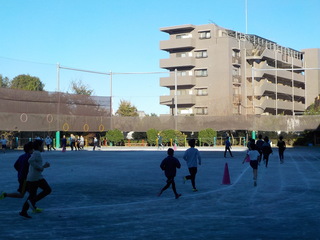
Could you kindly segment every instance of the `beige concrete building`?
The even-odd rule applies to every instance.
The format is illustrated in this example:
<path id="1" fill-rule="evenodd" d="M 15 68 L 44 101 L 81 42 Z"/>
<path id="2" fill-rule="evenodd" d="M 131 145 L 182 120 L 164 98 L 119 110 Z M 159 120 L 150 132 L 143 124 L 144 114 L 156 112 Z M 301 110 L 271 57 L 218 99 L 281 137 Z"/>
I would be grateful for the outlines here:
<path id="1" fill-rule="evenodd" d="M 320 66 L 320 49 L 306 49 L 299 51 L 286 47 L 281 46 L 274 42 L 256 35 L 246 34 L 223 28 L 214 24 L 196 25 L 185 25 L 161 28 L 161 31 L 169 34 L 169 40 L 160 41 L 160 49 L 169 53 L 169 58 L 160 60 L 160 67 L 170 71 L 169 77 L 160 78 L 160 86 L 170 88 L 170 96 L 160 96 L 160 104 L 170 106 L 171 114 L 190 115 L 226 116 L 235 115 L 276 115 L 280 114 L 289 115 L 301 114 L 314 100 L 320 93 Z"/>

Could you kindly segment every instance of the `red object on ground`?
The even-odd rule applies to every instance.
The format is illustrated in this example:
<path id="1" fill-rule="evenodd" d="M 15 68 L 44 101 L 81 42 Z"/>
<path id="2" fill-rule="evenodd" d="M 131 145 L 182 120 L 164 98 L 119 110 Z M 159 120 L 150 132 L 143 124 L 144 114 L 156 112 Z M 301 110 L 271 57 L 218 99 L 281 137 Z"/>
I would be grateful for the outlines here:
<path id="1" fill-rule="evenodd" d="M 225 165 L 223 178 L 222 183 L 222 184 L 226 184 L 227 185 L 231 184 L 229 172 L 228 168 L 228 164 L 226 163 Z"/>

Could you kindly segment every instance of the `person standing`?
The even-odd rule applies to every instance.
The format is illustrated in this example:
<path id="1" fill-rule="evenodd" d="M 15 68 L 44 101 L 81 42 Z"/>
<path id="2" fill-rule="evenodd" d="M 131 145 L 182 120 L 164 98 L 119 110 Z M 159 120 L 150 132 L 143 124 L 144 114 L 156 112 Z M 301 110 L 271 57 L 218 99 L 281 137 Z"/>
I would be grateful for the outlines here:
<path id="1" fill-rule="evenodd" d="M 65 152 L 66 151 L 67 141 L 66 137 L 64 134 L 63 137 L 61 141 L 62 152 Z"/>
<path id="2" fill-rule="evenodd" d="M 2 135 L 1 142 L 2 148 L 2 152 L 5 153 L 6 153 L 7 144 L 7 140 L 4 135 Z"/>
<path id="3" fill-rule="evenodd" d="M 81 134 L 80 139 L 80 149 L 84 149 L 84 138 Z"/>
<path id="4" fill-rule="evenodd" d="M 251 139 L 248 145 L 249 150 L 248 150 L 244 159 L 242 163 L 243 164 L 247 159 L 248 157 L 250 160 L 250 166 L 251 166 L 253 170 L 253 174 L 254 186 L 257 186 L 258 167 L 258 163 L 260 155 L 260 154 L 256 145 L 254 139 Z"/>
<path id="5" fill-rule="evenodd" d="M 178 159 L 174 157 L 174 150 L 171 148 L 170 147 L 167 151 L 168 156 L 161 162 L 160 167 L 165 173 L 165 175 L 167 178 L 167 183 L 161 190 L 158 195 L 159 196 L 167 189 L 172 185 L 172 189 L 175 195 L 175 198 L 177 199 L 182 195 L 178 193 L 177 193 L 174 179 L 176 175 L 176 169 L 181 167 L 181 165 Z"/>
<path id="6" fill-rule="evenodd" d="M 99 144 L 97 137 L 94 137 L 93 144 L 93 152 L 96 148 L 97 146 L 98 148 L 98 142 Z"/>
<path id="7" fill-rule="evenodd" d="M 197 172 L 197 168 L 198 164 L 201 165 L 201 159 L 200 152 L 195 147 L 195 139 L 190 139 L 188 142 L 190 148 L 185 151 L 183 158 L 187 163 L 190 175 L 184 176 L 183 179 L 184 184 L 187 180 L 191 180 L 191 182 L 193 189 L 191 189 L 195 192 L 198 191 L 196 187 L 195 180 Z"/>
<path id="8" fill-rule="evenodd" d="M 158 141 L 158 149 L 163 149 L 162 138 L 162 137 L 159 132 L 157 137 Z"/>
<path id="9" fill-rule="evenodd" d="M 71 134 L 70 139 L 70 145 L 71 151 L 73 151 L 75 147 L 75 139 L 76 141 L 74 134 Z"/>
<path id="10" fill-rule="evenodd" d="M 284 140 L 283 141 L 283 136 L 280 136 L 278 141 L 277 144 L 279 153 L 280 163 L 283 164 L 284 162 L 284 152 L 286 148 L 286 144 Z"/>
<path id="11" fill-rule="evenodd" d="M 52 141 L 52 140 L 49 135 L 45 138 L 45 143 L 47 147 L 47 151 L 51 151 Z"/>
<path id="12" fill-rule="evenodd" d="M 25 153 L 19 156 L 14 165 L 14 168 L 17 170 L 18 174 L 18 179 L 19 185 L 18 192 L 13 193 L 9 193 L 3 192 L 0 196 L 0 200 L 6 198 L 4 197 L 17 198 L 23 198 L 25 194 L 26 191 L 27 177 L 29 169 L 29 163 L 28 161 L 31 156 L 33 152 L 33 142 L 29 142 L 24 145 L 24 149 Z"/>
<path id="13" fill-rule="evenodd" d="M 265 166 L 268 167 L 269 155 L 273 152 L 269 142 L 269 140 L 268 136 L 265 136 L 263 145 L 262 146 L 263 159 L 265 163 Z"/>
<path id="14" fill-rule="evenodd" d="M 33 154 L 31 156 L 28 161 L 29 163 L 29 172 L 27 178 L 27 189 L 29 193 L 29 197 L 25 202 L 19 215 L 26 218 L 31 218 L 27 212 L 29 207 L 35 212 L 42 212 L 42 210 L 36 207 L 36 203 L 51 193 L 51 188 L 43 176 L 42 173 L 44 169 L 50 167 L 50 165 L 47 161 L 44 165 L 41 153 L 43 150 L 43 140 L 35 140 L 33 144 L 34 150 Z M 43 189 L 38 195 L 37 192 L 38 188 Z"/>
<path id="15" fill-rule="evenodd" d="M 224 156 L 226 159 L 226 154 L 228 150 L 229 152 L 231 157 L 233 157 L 231 150 L 231 145 L 232 145 L 229 139 L 229 137 L 226 137 L 225 146 Z"/>

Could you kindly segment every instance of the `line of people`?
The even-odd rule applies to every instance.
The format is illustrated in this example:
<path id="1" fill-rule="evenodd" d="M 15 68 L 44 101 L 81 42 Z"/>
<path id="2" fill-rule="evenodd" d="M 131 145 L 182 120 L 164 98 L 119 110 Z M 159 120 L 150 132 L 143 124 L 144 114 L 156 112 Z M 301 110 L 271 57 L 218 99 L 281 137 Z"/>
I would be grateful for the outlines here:
<path id="1" fill-rule="evenodd" d="M 242 163 L 249 162 L 250 162 L 250 165 L 253 170 L 253 174 L 254 186 L 257 186 L 258 168 L 262 160 L 262 158 L 266 168 L 268 167 L 269 157 L 273 152 L 268 136 L 265 136 L 263 140 L 262 141 L 262 136 L 260 133 L 256 142 L 254 139 L 250 139 L 248 145 L 248 149 Z M 283 141 L 283 136 L 280 136 L 278 142 L 277 141 L 277 146 L 279 150 L 279 155 L 280 163 L 283 164 L 284 162 L 284 152 L 286 148 L 286 145 L 284 139 Z"/>
<path id="2" fill-rule="evenodd" d="M 83 136 L 76 136 L 73 134 L 71 134 L 69 138 L 69 142 L 71 150 L 71 151 L 75 150 L 76 151 L 83 150 L 84 148 L 85 141 Z M 64 152 L 66 151 L 67 143 L 68 142 L 66 137 L 64 134 L 63 137 L 61 140 L 61 144 L 62 152 Z"/>

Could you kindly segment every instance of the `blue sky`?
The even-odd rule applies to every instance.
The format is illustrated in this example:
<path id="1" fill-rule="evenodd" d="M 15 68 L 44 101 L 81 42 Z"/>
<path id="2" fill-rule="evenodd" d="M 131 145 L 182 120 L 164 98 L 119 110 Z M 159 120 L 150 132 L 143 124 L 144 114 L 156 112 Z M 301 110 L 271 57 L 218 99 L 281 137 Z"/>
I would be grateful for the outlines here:
<path id="1" fill-rule="evenodd" d="M 28 74 L 39 77 L 44 84 L 47 91 L 55 91 L 57 87 L 56 63 L 68 67 L 103 72 L 123 73 L 132 72 L 166 72 L 159 68 L 159 59 L 168 58 L 168 54 L 159 49 L 159 41 L 168 39 L 168 35 L 158 30 L 163 27 L 185 24 L 201 25 L 213 22 L 222 27 L 245 33 L 246 29 L 245 12 L 245 0 L 132 0 L 0 0 L 0 74 L 11 79 L 20 74 Z M 320 0 L 247 0 L 248 24 L 248 33 L 255 34 L 276 42 L 280 45 L 298 50 L 306 48 L 320 48 L 320 14 Z M 168 89 L 159 87 L 159 78 L 167 75 L 163 74 L 140 74 L 126 75 L 113 75 L 112 82 L 113 108 L 118 109 L 120 99 L 129 101 L 140 110 L 148 113 L 164 114 L 169 113 L 168 107 L 159 105 L 159 96 L 169 94 Z M 81 81 L 94 91 L 94 95 L 105 96 L 110 96 L 110 76 L 100 75 L 60 70 L 60 90 L 66 92 L 71 92 L 70 83 L 74 81 Z"/>

